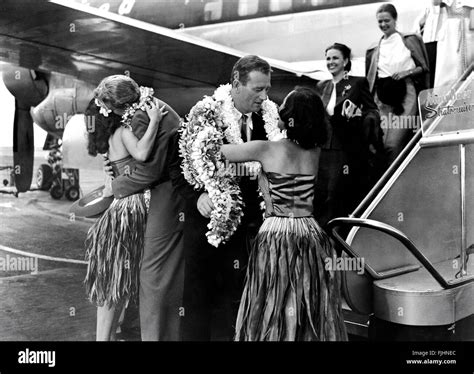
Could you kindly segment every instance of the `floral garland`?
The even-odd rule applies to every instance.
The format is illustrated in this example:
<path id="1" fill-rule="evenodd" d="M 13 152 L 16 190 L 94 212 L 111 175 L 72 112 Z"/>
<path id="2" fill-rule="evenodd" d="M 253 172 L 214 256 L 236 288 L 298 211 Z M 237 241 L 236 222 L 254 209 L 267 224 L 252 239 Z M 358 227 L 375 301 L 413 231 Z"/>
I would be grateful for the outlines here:
<path id="1" fill-rule="evenodd" d="M 183 123 L 180 132 L 179 151 L 183 161 L 181 165 L 185 179 L 197 189 L 205 188 L 214 206 L 208 226 L 209 230 L 206 234 L 209 243 L 215 247 L 227 241 L 237 229 L 243 215 L 243 203 L 239 186 L 235 175 L 226 168 L 224 157 L 220 151 L 225 139 L 230 144 L 243 144 L 239 122 L 240 116 L 235 107 L 231 95 L 231 84 L 218 87 L 212 97 L 206 96 L 193 107 Z M 262 116 L 268 140 L 278 140 L 285 137 L 278 127 L 278 109 L 275 103 L 267 99 L 262 104 Z M 245 164 L 249 171 L 257 173 L 262 169 L 259 162 L 249 162 Z"/>
<path id="2" fill-rule="evenodd" d="M 121 122 L 123 126 L 131 128 L 130 127 L 134 114 L 138 110 L 146 111 L 147 104 L 155 102 L 153 96 L 154 92 L 153 88 L 146 87 L 140 86 L 140 97 L 138 101 L 127 107 L 122 116 Z"/>
<path id="3" fill-rule="evenodd" d="M 99 113 L 103 116 L 107 118 L 112 111 L 112 110 L 107 107 L 100 99 L 96 98 L 95 97 L 94 103 L 95 101 L 95 105 L 99 108 Z"/>

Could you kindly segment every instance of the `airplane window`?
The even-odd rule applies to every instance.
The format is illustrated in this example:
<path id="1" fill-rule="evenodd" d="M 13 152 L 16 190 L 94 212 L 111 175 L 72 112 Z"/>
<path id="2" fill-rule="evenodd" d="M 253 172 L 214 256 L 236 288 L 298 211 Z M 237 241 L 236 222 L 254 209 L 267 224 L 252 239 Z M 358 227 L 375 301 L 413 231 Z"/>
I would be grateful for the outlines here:
<path id="1" fill-rule="evenodd" d="M 206 22 L 209 21 L 213 21 L 221 19 L 222 15 L 222 5 L 223 1 L 221 0 L 215 0 L 205 4 L 204 11 L 204 19 Z"/>
<path id="2" fill-rule="evenodd" d="M 241 0 L 239 1 L 238 10 L 238 15 L 243 17 L 256 14 L 258 11 L 258 0 Z"/>
<path id="3" fill-rule="evenodd" d="M 285 11 L 291 9 L 292 4 L 292 0 L 271 0 L 270 3 L 270 11 L 273 12 Z"/>

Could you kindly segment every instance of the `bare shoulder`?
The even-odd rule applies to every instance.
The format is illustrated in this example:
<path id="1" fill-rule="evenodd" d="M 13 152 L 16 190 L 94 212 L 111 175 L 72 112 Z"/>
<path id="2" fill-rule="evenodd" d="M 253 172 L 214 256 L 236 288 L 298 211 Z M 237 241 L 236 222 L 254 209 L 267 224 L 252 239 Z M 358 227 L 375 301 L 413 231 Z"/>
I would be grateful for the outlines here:
<path id="1" fill-rule="evenodd" d="M 288 143 L 286 139 L 279 139 L 281 140 L 273 141 L 267 141 L 269 140 L 264 141 L 260 141 L 262 145 L 267 151 L 272 152 L 280 152 L 288 147 Z"/>

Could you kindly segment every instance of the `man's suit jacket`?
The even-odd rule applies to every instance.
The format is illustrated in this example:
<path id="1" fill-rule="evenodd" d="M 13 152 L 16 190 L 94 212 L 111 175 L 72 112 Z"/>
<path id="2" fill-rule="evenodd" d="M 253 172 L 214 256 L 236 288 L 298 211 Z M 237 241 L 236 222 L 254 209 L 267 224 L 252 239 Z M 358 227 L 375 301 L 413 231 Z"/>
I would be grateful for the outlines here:
<path id="1" fill-rule="evenodd" d="M 336 103 L 334 109 L 334 114 L 328 123 L 327 140 L 322 149 L 337 149 L 349 151 L 356 151 L 368 148 L 368 144 L 374 141 L 380 142 L 381 137 L 380 120 L 380 116 L 372 95 L 369 90 L 367 79 L 363 77 L 348 76 L 348 79 L 343 79 L 336 84 Z M 317 88 L 326 109 L 331 97 L 333 86 L 332 80 L 326 80 L 318 83 Z M 349 120 L 342 116 L 343 103 L 347 100 L 349 100 L 362 110 L 362 117 L 356 117 Z M 372 140 L 373 136 L 378 140 Z"/>
<path id="2" fill-rule="evenodd" d="M 229 329 L 235 322 L 236 314 L 235 306 L 242 294 L 249 248 L 249 238 L 259 228 L 262 218 L 258 203 L 257 180 L 251 180 L 247 177 L 241 177 L 240 184 L 243 200 L 246 205 L 241 223 L 229 242 L 216 248 L 208 243 L 206 235 L 208 228 L 209 218 L 202 217 L 197 208 L 197 201 L 203 190 L 196 191 L 184 178 L 181 167 L 182 159 L 179 155 L 179 134 L 174 134 L 172 149 L 174 156 L 170 157 L 172 161 L 170 165 L 170 176 L 174 188 L 185 201 L 185 224 L 183 229 L 184 257 L 185 265 L 183 305 L 186 311 L 186 316 L 183 320 L 181 330 L 182 340 L 201 341 L 209 340 L 211 336 L 212 304 L 217 303 L 220 311 L 225 310 L 224 316 L 225 324 Z M 262 116 L 253 112 L 252 117 L 253 124 L 252 139 L 261 140 L 266 138 Z M 228 337 L 233 335 L 233 329 Z"/>

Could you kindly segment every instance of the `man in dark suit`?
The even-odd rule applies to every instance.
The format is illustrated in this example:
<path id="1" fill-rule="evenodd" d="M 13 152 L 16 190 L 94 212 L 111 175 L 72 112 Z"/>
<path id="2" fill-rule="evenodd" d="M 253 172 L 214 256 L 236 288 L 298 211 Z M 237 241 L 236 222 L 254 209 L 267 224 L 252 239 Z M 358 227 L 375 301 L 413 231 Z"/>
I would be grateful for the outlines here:
<path id="1" fill-rule="evenodd" d="M 178 161 L 171 167 L 173 184 L 185 200 L 185 224 L 184 235 L 185 257 L 184 299 L 183 303 L 185 313 L 182 320 L 182 340 L 206 341 L 211 339 L 211 322 L 221 322 L 224 335 L 215 338 L 229 340 L 233 338 L 235 322 L 244 282 L 247 262 L 251 244 L 262 222 L 262 213 L 259 208 L 256 176 L 240 176 L 240 186 L 245 207 L 241 224 L 228 243 L 215 248 L 208 244 L 206 236 L 207 226 L 213 206 L 208 194 L 202 191 L 196 191 L 185 181 Z M 270 87 L 271 72 L 270 64 L 256 56 L 245 56 L 234 65 L 231 75 L 231 95 L 237 116 L 241 117 L 241 133 L 243 141 L 267 139 L 261 111 L 262 102 L 267 99 L 267 94 Z M 218 304 L 216 318 L 213 315 L 213 304 Z M 178 148 L 176 137 L 175 153 Z M 243 169 L 236 166 L 235 170 Z M 178 157 L 172 157 L 176 161 Z"/>
<path id="2" fill-rule="evenodd" d="M 112 183 L 113 194 L 117 198 L 122 198 L 150 188 L 151 192 L 150 206 L 148 214 L 143 257 L 140 269 L 140 282 L 139 305 L 141 332 L 142 340 L 161 341 L 174 341 L 179 340 L 182 305 L 184 266 L 183 237 L 183 218 L 184 204 L 181 197 L 172 186 L 169 168 L 174 162 L 172 158 L 177 156 L 173 151 L 172 146 L 180 124 L 180 118 L 172 108 L 166 105 L 167 115 L 163 117 L 149 158 L 146 162 L 140 163 L 130 173 L 122 175 L 114 179 Z M 142 138 L 150 120 L 144 111 L 137 111 L 134 116 L 131 125 L 135 134 L 138 138 Z M 160 108 L 166 103 L 159 101 Z"/>

